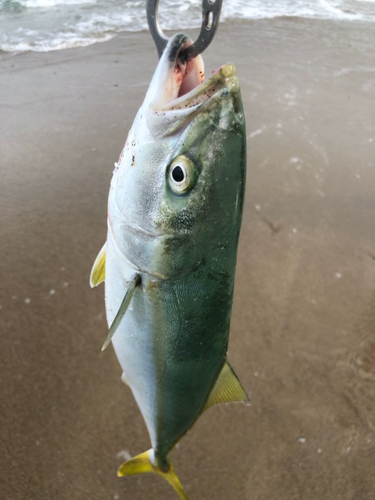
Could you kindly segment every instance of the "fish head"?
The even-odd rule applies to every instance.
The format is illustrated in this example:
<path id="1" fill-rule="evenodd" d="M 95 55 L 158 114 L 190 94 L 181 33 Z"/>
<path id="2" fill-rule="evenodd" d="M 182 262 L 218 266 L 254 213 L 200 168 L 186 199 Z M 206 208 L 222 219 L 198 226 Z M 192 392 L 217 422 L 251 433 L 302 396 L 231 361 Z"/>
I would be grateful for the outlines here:
<path id="1" fill-rule="evenodd" d="M 238 80 L 232 64 L 224 65 L 205 82 L 203 61 L 201 55 L 183 64 L 180 53 L 192 42 L 185 34 L 178 34 L 171 38 L 159 62 L 144 101 L 138 113 L 113 176 L 109 200 L 109 226 L 120 250 L 136 268 L 157 278 L 166 279 L 186 274 L 217 253 L 215 249 L 228 249 L 227 254 L 235 257 L 242 213 L 245 182 L 246 145 L 245 122 Z"/>

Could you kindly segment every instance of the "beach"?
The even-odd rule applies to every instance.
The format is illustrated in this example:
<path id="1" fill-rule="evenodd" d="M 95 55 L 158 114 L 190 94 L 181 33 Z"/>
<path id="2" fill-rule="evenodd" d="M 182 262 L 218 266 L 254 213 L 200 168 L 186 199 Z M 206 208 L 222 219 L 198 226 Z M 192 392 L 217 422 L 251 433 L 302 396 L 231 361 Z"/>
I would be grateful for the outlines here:
<path id="1" fill-rule="evenodd" d="M 240 80 L 247 124 L 248 168 L 245 207 L 239 248 L 228 358 L 250 396 L 252 405 L 218 405 L 204 414 L 170 455 L 190 499 L 243 500 L 371 500 L 375 495 L 375 33 L 372 23 L 286 18 L 251 21 L 233 21 L 222 24 L 212 45 L 205 51 L 206 76 L 226 62 L 234 62 Z M 157 55 L 150 35 L 144 31 L 122 33 L 109 41 L 81 48 L 44 53 L 0 54 L 1 210 L 1 273 L 0 324 L 2 348 L 0 371 L 0 497 L 5 500 L 172 500 L 177 497 L 165 480 L 152 474 L 120 479 L 115 474 L 122 461 L 150 448 L 146 427 L 130 390 L 120 381 L 121 371 L 112 348 L 100 353 L 107 330 L 103 286 L 90 290 L 90 269 L 106 238 L 106 204 L 112 172 L 157 63 Z"/>

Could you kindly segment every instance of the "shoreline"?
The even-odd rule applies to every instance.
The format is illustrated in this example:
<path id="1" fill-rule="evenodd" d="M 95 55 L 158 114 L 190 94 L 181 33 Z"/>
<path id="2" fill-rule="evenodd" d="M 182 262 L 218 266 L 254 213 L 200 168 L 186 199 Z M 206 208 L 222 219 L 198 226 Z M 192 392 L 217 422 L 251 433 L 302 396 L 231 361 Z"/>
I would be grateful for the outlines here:
<path id="1" fill-rule="evenodd" d="M 279 15 L 281 16 L 244 19 L 237 18 L 231 19 L 227 19 L 221 22 L 216 37 L 220 36 L 221 27 L 227 31 L 228 27 L 238 26 L 241 27 L 252 24 L 271 23 L 282 23 L 286 22 L 297 23 L 320 23 L 325 24 L 330 23 L 340 25 L 343 27 L 359 29 L 362 24 L 365 28 L 375 24 L 375 19 L 350 19 L 330 18 L 308 17 L 293 15 Z M 119 37 L 125 37 L 129 34 L 149 34 L 149 30 L 145 28 L 135 31 L 125 29 L 114 32 L 103 32 L 97 40 L 90 43 L 85 43 L 67 48 L 63 48 L 35 51 L 31 50 L 19 51 L 5 51 L 0 49 L 0 58 L 7 55 L 14 56 L 23 55 L 29 53 L 44 54 L 83 49 L 99 44 L 110 42 Z M 198 35 L 200 28 L 189 28 L 178 30 L 163 30 L 168 37 L 179 31 Z"/>
<path id="2" fill-rule="evenodd" d="M 230 60 L 237 66 L 247 123 L 248 149 L 248 179 L 239 249 L 228 358 L 251 397 L 251 408 L 234 405 L 214 408 L 202 417 L 171 454 L 176 471 L 191 498 L 226 500 L 305 500 L 370 498 L 375 490 L 373 432 L 375 420 L 374 380 L 375 240 L 375 121 L 373 107 L 375 100 L 375 33 L 371 26 L 291 19 L 224 24 L 204 56 L 207 73 Z M 0 56 L 2 168 L 1 199 L 1 266 L 0 327 L 3 343 L 3 360 L 0 371 L 3 408 L 0 417 L 0 466 L 4 472 L 0 484 L 0 497 L 14 500 L 148 498 L 174 500 L 174 492 L 165 482 L 147 475 L 119 480 L 115 470 L 127 454 L 134 455 L 149 448 L 147 431 L 133 397 L 120 380 L 121 371 L 112 349 L 100 351 L 107 330 L 102 289 L 89 289 L 90 268 L 106 237 L 106 204 L 112 172 L 157 63 L 156 49 L 148 32 L 127 32 L 105 43 L 61 51 Z"/>

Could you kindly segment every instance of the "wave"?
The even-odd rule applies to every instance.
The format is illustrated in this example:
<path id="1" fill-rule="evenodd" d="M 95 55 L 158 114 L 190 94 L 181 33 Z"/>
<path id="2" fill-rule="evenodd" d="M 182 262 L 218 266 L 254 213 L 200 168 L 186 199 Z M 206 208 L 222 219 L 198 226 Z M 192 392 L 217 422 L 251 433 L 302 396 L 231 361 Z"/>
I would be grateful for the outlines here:
<path id="1" fill-rule="evenodd" d="M 16 52 L 31 50 L 36 51 L 49 51 L 88 45 L 108 40 L 121 31 L 139 31 L 148 29 L 145 12 L 145 0 L 0 0 L 0 50 Z M 297 17 L 317 19 L 329 19 L 351 21 L 375 21 L 375 0 L 278 0 L 224 0 L 222 9 L 221 22 L 235 19 L 254 20 L 284 17 Z M 201 15 L 201 0 L 161 0 L 159 8 L 160 23 L 164 30 L 181 30 L 199 27 Z"/>
<path id="2" fill-rule="evenodd" d="M 21 4 L 23 4 L 25 8 L 44 8 L 53 7 L 59 5 L 78 5 L 95 4 L 97 0 L 19 0 Z"/>

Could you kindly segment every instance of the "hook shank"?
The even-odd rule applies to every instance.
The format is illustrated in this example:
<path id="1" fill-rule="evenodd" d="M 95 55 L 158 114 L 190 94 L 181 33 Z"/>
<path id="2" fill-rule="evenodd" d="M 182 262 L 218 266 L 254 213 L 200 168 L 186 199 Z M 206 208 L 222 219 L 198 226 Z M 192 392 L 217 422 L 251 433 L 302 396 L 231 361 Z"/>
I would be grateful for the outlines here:
<path id="1" fill-rule="evenodd" d="M 158 54 L 159 60 L 168 42 L 168 38 L 164 34 L 160 27 L 158 19 L 158 8 L 159 0 L 147 0 L 146 12 L 148 25 L 155 44 Z"/>

